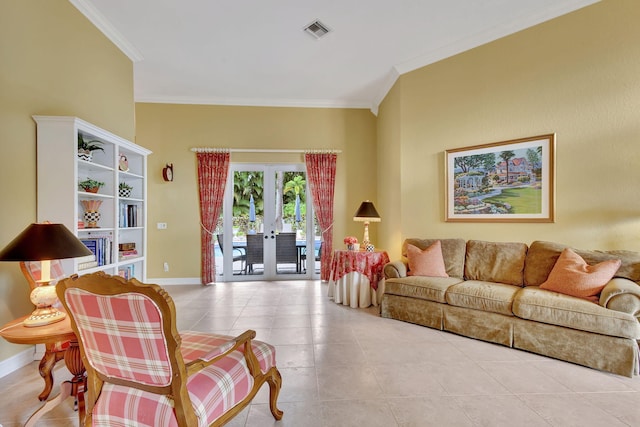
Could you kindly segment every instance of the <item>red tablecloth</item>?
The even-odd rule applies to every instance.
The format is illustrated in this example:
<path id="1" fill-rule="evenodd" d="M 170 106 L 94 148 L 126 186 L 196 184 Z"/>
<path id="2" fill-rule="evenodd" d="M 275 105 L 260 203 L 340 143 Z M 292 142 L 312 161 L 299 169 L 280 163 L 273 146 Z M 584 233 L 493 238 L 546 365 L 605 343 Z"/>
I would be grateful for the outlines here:
<path id="1" fill-rule="evenodd" d="M 369 252 L 361 251 L 335 250 L 333 254 L 331 265 L 331 278 L 336 281 L 340 279 L 345 275 L 352 272 L 357 272 L 367 276 L 371 287 L 377 290 L 378 282 L 384 277 L 383 270 L 385 264 L 389 262 L 388 254 L 384 251 Z"/>

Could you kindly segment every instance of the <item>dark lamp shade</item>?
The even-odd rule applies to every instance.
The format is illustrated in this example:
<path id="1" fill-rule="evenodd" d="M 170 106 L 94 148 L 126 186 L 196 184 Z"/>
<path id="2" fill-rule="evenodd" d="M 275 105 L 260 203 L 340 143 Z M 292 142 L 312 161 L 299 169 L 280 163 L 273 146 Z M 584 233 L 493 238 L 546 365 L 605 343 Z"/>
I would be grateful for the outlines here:
<path id="1" fill-rule="evenodd" d="M 50 223 L 40 224 L 35 223 L 30 225 L 3 249 L 0 253 L 0 261 L 35 261 L 50 260 L 70 258 L 92 255 L 92 252 L 78 240 L 76 236 L 67 228 L 62 224 L 52 224 Z"/>
<path id="2" fill-rule="evenodd" d="M 354 216 L 354 221 L 360 221 L 377 222 L 381 221 L 380 216 L 372 202 L 368 201 L 363 201 Z"/>

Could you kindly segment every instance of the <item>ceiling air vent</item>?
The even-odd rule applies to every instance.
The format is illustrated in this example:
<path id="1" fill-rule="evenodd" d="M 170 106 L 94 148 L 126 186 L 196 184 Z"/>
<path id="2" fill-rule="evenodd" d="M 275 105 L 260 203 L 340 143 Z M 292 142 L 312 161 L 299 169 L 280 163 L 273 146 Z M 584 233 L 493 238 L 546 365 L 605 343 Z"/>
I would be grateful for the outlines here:
<path id="1" fill-rule="evenodd" d="M 322 23 L 318 20 L 316 20 L 305 27 L 304 31 L 313 36 L 314 38 L 319 39 L 331 31 L 326 25 Z"/>

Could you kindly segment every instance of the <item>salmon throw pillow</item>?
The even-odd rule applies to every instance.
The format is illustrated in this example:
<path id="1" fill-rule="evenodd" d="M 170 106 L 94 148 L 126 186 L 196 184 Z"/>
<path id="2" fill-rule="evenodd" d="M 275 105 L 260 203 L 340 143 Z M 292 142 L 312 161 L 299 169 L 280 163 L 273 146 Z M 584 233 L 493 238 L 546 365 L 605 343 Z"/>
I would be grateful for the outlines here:
<path id="1" fill-rule="evenodd" d="M 408 276 L 449 277 L 447 273 L 442 253 L 441 242 L 438 240 L 424 250 L 422 250 L 414 245 L 408 244 L 407 249 L 407 253 L 409 268 Z"/>
<path id="2" fill-rule="evenodd" d="M 569 248 L 565 248 L 561 254 L 555 264 L 546 281 L 540 285 L 540 288 L 586 299 L 595 302 L 599 301 L 597 295 L 601 292 L 604 287 L 612 278 L 619 268 L 621 264 L 621 260 L 610 260 L 604 261 L 592 266 L 586 263 L 583 258 Z"/>

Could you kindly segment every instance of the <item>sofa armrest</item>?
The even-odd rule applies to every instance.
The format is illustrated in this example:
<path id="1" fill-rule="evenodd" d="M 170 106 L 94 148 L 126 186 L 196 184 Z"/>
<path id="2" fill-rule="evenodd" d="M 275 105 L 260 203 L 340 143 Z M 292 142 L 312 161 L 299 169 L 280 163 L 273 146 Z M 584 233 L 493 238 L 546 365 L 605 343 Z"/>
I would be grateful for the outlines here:
<path id="1" fill-rule="evenodd" d="M 600 295 L 599 304 L 604 307 L 614 310 L 631 314 L 640 319 L 640 287 L 636 282 L 622 278 L 614 278 L 605 286 Z"/>
<path id="2" fill-rule="evenodd" d="M 384 273 L 386 278 L 399 278 L 407 276 L 407 266 L 402 260 L 398 260 L 386 264 L 384 267 Z"/>

